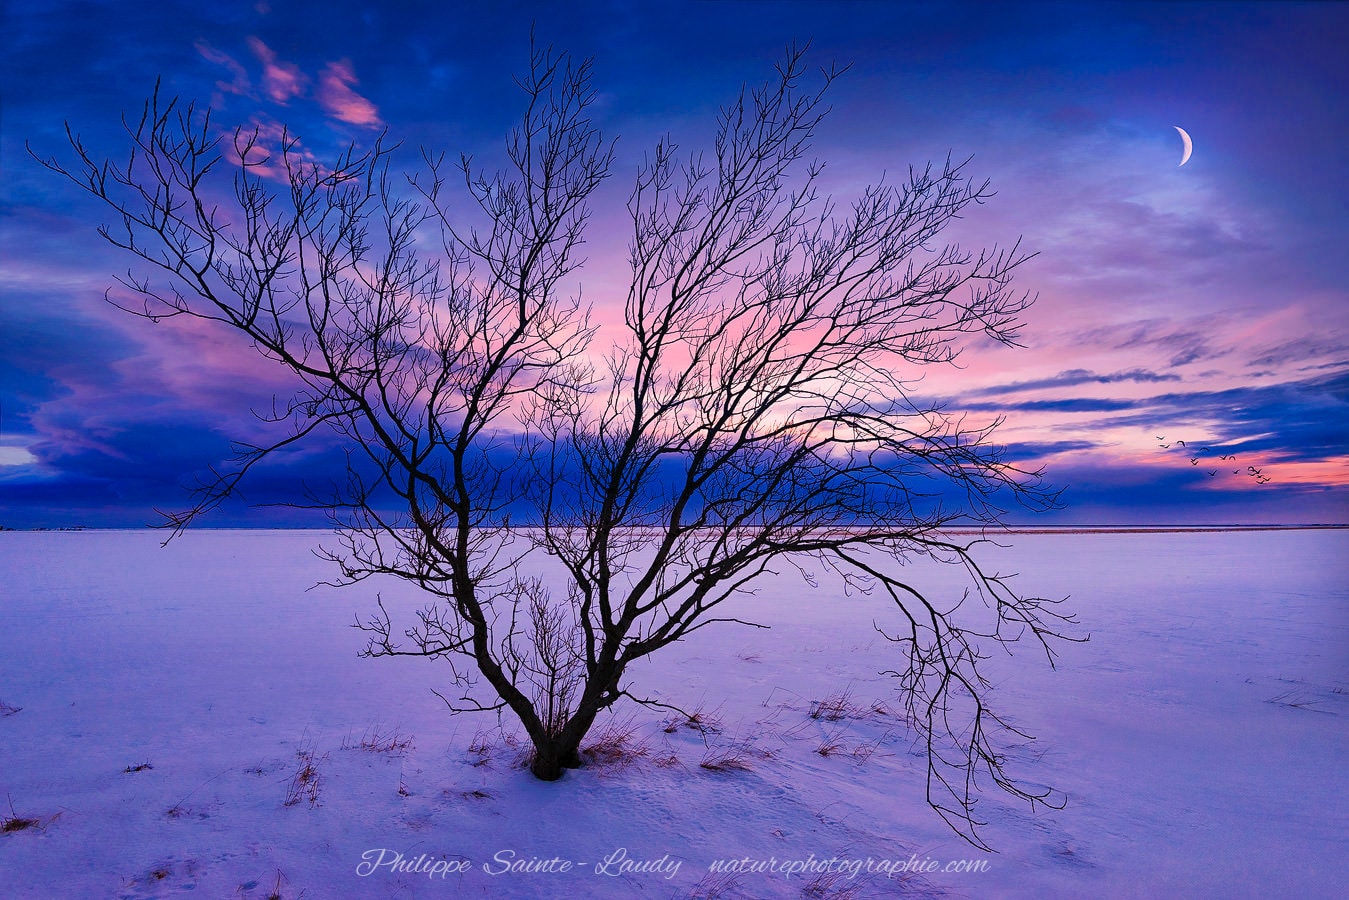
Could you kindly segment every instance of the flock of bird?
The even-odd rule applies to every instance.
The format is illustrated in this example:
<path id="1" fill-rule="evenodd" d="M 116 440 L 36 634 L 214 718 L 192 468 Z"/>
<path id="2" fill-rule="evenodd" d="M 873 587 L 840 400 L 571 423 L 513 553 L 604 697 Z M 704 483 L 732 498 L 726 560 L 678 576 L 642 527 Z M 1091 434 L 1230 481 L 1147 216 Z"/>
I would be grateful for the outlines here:
<path id="1" fill-rule="evenodd" d="M 1197 450 L 1188 447 L 1186 441 L 1178 439 L 1168 443 L 1165 436 L 1158 435 L 1157 439 L 1162 450 L 1183 450 L 1194 455 L 1189 456 L 1190 465 L 1197 467 L 1204 461 L 1206 474 L 1210 477 L 1216 477 L 1219 473 L 1220 468 L 1225 469 L 1221 463 L 1230 463 L 1236 461 L 1236 455 L 1224 452 L 1219 453 L 1213 462 L 1214 468 L 1209 468 L 1209 461 L 1203 460 L 1206 455 L 1222 450 L 1222 448 L 1203 447 Z M 1262 468 L 1251 465 L 1243 467 L 1239 465 L 1230 471 L 1234 475 L 1243 475 L 1255 479 L 1257 484 L 1266 484 L 1273 480 L 1270 476 L 1264 474 Z"/>

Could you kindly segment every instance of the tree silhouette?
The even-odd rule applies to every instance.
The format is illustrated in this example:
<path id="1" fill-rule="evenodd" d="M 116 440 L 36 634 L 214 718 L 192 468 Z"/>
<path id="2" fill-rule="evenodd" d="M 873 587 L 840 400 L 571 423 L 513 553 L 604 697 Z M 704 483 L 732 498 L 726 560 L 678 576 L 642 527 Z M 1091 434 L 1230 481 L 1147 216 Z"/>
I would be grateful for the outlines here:
<path id="1" fill-rule="evenodd" d="M 204 482 L 190 511 L 167 517 L 175 533 L 231 495 L 254 464 L 324 428 L 338 435 L 349 453 L 345 480 L 314 500 L 338 525 L 339 544 L 326 550 L 345 584 L 388 575 L 416 584 L 432 598 L 413 620 L 397 625 L 383 601 L 364 622 L 370 656 L 420 656 L 449 660 L 453 709 L 510 710 L 531 739 L 533 774 L 549 781 L 584 762 L 578 748 L 600 712 L 629 694 L 628 666 L 707 625 L 736 619 L 733 599 L 776 563 L 824 569 L 887 601 L 903 663 L 895 671 L 911 724 L 928 748 L 929 802 L 959 831 L 978 843 L 973 802 L 983 776 L 1033 805 L 1050 796 L 1011 781 L 994 738 L 1009 726 L 989 711 L 979 643 L 1029 640 L 1053 662 L 1052 643 L 1069 617 L 981 568 L 952 525 L 996 526 L 1008 504 L 1052 505 L 1038 474 L 1007 463 L 984 428 L 913 397 L 912 381 L 925 366 L 952 363 L 966 334 L 1012 345 L 1030 296 L 1012 289 L 1012 273 L 1028 256 L 1017 249 L 969 251 L 937 240 L 945 225 L 991 194 L 953 162 L 911 170 L 904 182 L 870 187 L 844 207 L 819 190 L 821 165 L 806 159 L 835 70 L 810 80 L 800 52 L 791 50 L 764 87 L 744 91 L 721 112 L 711 152 L 682 155 L 666 140 L 647 157 L 628 199 L 630 282 L 623 308 L 625 335 L 603 354 L 574 282 L 593 193 L 609 175 L 614 153 L 592 122 L 591 65 L 535 49 L 523 86 L 526 112 L 506 141 L 507 168 L 493 173 L 425 151 L 417 173 L 395 178 L 388 142 L 348 151 L 326 168 L 307 160 L 287 133 L 277 159 L 262 152 L 255 130 L 220 136 L 207 113 L 155 93 L 126 128 L 132 144 L 124 163 L 99 160 L 69 128 L 72 161 L 41 160 L 106 202 L 117 215 L 100 233 L 150 266 L 155 277 L 127 274 L 114 302 L 148 319 L 187 315 L 244 333 L 258 352 L 293 375 L 295 392 L 271 417 L 284 432 L 273 444 L 241 447 L 236 465 Z M 920 555 L 964 566 L 971 582 L 964 598 L 931 599 L 900 576 L 897 565 Z"/>

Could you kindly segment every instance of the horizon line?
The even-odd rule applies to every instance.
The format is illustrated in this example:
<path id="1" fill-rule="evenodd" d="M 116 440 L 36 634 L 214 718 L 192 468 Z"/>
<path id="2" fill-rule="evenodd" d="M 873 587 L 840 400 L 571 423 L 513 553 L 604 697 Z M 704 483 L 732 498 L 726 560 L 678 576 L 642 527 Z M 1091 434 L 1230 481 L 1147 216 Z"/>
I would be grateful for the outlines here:
<path id="1" fill-rule="evenodd" d="M 1017 525 L 959 525 L 931 530 L 948 533 L 1015 533 L 1019 534 L 1078 533 L 1155 533 L 1221 531 L 1318 530 L 1349 529 L 1349 523 L 1267 523 L 1255 524 L 1221 523 L 1199 524 L 1141 523 L 1112 525 L 1107 524 Z M 87 526 L 83 525 L 15 527 L 0 526 L 0 532 L 17 533 L 92 532 L 113 531 L 165 531 L 164 526 L 144 524 L 136 526 Z M 351 530 L 329 526 L 309 526 L 224 525 L 187 528 L 183 533 L 209 531 L 317 531 L 334 533 Z M 538 529 L 541 525 L 518 525 L 509 527 L 519 531 Z M 627 526 L 631 528 L 661 529 L 661 526 Z"/>

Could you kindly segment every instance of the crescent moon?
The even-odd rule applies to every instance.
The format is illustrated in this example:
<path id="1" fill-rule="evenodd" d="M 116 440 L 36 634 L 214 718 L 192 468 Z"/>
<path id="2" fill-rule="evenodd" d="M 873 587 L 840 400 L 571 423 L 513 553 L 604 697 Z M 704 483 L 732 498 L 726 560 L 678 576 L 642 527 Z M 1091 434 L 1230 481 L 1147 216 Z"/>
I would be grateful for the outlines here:
<path id="1" fill-rule="evenodd" d="M 1191 157 L 1193 146 L 1192 140 L 1187 132 L 1179 126 L 1173 126 L 1180 136 L 1183 142 L 1184 146 L 1182 157 L 1178 166 L 1183 166 Z"/>

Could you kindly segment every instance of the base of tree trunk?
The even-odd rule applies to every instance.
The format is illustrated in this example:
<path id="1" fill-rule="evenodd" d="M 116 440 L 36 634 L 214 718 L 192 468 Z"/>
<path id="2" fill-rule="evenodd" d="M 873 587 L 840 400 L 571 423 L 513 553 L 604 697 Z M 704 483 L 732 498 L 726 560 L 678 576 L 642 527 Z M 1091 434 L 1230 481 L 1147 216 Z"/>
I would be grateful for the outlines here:
<path id="1" fill-rule="evenodd" d="M 531 773 L 540 780 L 549 781 L 559 780 L 566 769 L 582 768 L 583 762 L 577 750 L 566 751 L 554 748 L 546 750 L 540 750 L 536 748 L 534 758 L 530 766 Z"/>

